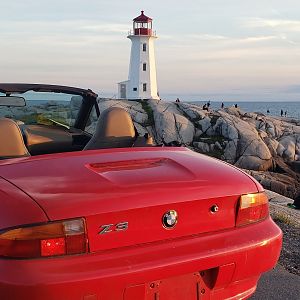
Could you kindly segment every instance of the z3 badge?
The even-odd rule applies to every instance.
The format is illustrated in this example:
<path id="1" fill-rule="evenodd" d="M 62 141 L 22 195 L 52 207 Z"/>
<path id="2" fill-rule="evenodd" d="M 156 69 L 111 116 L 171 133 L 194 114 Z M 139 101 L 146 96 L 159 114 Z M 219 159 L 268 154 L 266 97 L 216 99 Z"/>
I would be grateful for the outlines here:
<path id="1" fill-rule="evenodd" d="M 121 223 L 113 224 L 107 224 L 100 226 L 100 232 L 99 230 L 98 234 L 104 234 L 115 231 L 124 231 L 128 229 L 128 222 L 119 222 Z"/>

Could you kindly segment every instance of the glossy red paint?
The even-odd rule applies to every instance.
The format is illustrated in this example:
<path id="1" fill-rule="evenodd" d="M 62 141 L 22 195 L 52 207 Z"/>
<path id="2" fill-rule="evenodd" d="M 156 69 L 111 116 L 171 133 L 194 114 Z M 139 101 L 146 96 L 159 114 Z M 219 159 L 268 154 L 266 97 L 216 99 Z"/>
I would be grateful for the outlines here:
<path id="1" fill-rule="evenodd" d="M 1 205 L 0 216 L 0 231 L 4 228 L 13 227 L 22 224 L 29 224 L 37 222 L 45 222 L 49 220 L 46 215 L 36 202 L 26 194 L 12 184 L 0 177 L 0 201 Z M 0 172 L 1 175 L 1 169 Z"/>
<path id="2" fill-rule="evenodd" d="M 262 222 L 238 229 L 193 236 L 150 244 L 145 244 L 85 255 L 46 259 L 26 260 L 0 260 L 1 271 L 0 276 L 0 294 L 7 299 L 17 299 L 26 294 L 29 299 L 83 299 L 89 295 L 96 295 L 100 299 L 122 299 L 124 291 L 128 289 L 134 289 L 129 295 L 140 295 L 140 288 L 134 288 L 140 285 L 149 291 L 153 282 L 164 281 L 187 274 L 204 272 L 207 287 L 206 293 L 211 295 L 214 299 L 224 299 L 244 293 L 245 297 L 253 293 L 261 273 L 266 271 L 273 267 L 277 261 L 281 244 L 281 232 L 269 218 Z M 196 286 L 192 285 L 195 293 L 189 293 L 185 299 L 195 299 Z M 130 299 L 155 299 L 147 297 Z M 199 277 L 199 286 L 204 286 Z M 19 271 L 23 270 L 21 277 Z M 226 267 L 229 263 L 230 267 Z"/>
<path id="3" fill-rule="evenodd" d="M 123 210 L 148 206 L 153 206 L 186 201 L 232 196 L 237 196 L 248 193 L 254 193 L 258 191 L 257 183 L 236 169 L 209 157 L 195 153 L 184 148 L 138 148 L 98 150 L 37 156 L 17 160 L 0 163 L 1 175 L 24 191 L 29 195 L 44 209 L 50 220 L 56 220 L 72 218 L 80 212 L 82 216 L 89 216 L 98 213 L 118 212 Z M 163 159 L 164 163 L 157 166 L 140 168 L 136 166 L 124 171 L 124 161 L 141 162 L 145 162 L 145 159 Z M 91 167 L 96 164 L 109 165 L 119 165 L 118 170 L 99 172 Z"/>
<path id="4" fill-rule="evenodd" d="M 11 206 L 5 201 L 6 212 L 16 210 L 15 217 L 2 220 L 3 211 L 0 210 L 1 230 L 20 225 L 85 217 L 90 253 L 38 259 L 0 259 L 0 299 L 17 299 L 26 294 L 29 299 L 154 299 L 158 296 L 162 299 L 216 299 L 242 299 L 253 293 L 260 275 L 274 266 L 278 259 L 281 246 L 282 233 L 269 217 L 251 225 L 236 227 L 238 203 L 241 195 L 262 191 L 262 187 L 253 179 L 239 170 L 220 161 L 195 153 L 184 148 L 129 148 L 91 151 L 46 155 L 0 162 L 0 172 L 4 184 L 0 186 L 2 193 L 16 197 L 23 203 L 22 207 Z M 176 210 L 179 219 L 173 229 L 163 228 L 162 216 L 169 210 Z M 107 233 L 99 234 L 103 225 L 109 225 Z M 128 221 L 128 228 L 116 225 Z M 218 207 L 217 213 L 212 210 L 213 205 Z M 32 215 L 25 218 L 23 214 Z"/>

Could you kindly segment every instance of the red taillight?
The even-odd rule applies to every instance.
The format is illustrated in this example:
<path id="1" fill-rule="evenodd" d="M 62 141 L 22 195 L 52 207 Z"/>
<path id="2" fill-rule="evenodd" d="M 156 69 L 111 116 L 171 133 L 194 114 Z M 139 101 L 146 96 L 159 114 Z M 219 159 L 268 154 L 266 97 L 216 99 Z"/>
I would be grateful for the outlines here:
<path id="1" fill-rule="evenodd" d="M 238 209 L 236 222 L 236 226 L 241 226 L 257 222 L 266 218 L 269 214 L 269 208 L 268 199 L 267 195 L 263 192 L 259 193 L 242 195 L 240 199 Z"/>
<path id="2" fill-rule="evenodd" d="M 62 255 L 66 254 L 66 247 L 65 238 L 56 238 L 54 239 L 49 239 L 41 240 L 41 256 L 51 256 Z"/>
<path id="3" fill-rule="evenodd" d="M 46 257 L 64 255 L 86 253 L 87 251 L 87 238 L 84 221 L 83 219 L 75 219 L 73 220 L 68 220 L 44 224 L 42 225 L 22 227 L 10 230 L 0 233 L 0 257 L 19 258 L 29 258 Z"/>

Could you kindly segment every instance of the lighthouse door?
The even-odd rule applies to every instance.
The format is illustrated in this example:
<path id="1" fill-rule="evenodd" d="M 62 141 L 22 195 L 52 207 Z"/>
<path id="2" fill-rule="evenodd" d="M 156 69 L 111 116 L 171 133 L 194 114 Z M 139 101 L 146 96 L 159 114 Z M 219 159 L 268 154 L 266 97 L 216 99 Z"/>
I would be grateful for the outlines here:
<path id="1" fill-rule="evenodd" d="M 126 84 L 121 84 L 120 87 L 120 95 L 123 100 L 123 98 L 126 99 Z"/>

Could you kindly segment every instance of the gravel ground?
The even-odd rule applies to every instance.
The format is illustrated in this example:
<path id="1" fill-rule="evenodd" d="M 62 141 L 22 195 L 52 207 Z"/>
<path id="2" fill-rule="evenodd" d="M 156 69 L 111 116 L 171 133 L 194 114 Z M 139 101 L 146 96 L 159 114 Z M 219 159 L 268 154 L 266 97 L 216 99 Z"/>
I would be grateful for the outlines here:
<path id="1" fill-rule="evenodd" d="M 279 263 L 289 272 L 300 276 L 300 228 L 296 226 L 292 226 L 292 225 L 279 220 L 275 218 L 276 223 L 281 229 L 283 233 L 283 245 L 281 253 L 279 260 Z"/>

